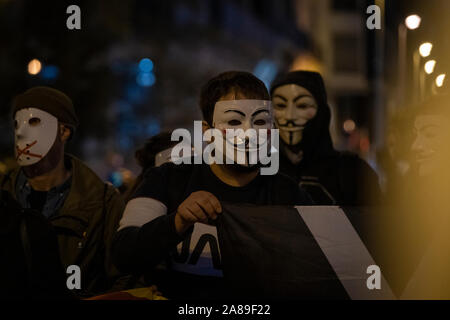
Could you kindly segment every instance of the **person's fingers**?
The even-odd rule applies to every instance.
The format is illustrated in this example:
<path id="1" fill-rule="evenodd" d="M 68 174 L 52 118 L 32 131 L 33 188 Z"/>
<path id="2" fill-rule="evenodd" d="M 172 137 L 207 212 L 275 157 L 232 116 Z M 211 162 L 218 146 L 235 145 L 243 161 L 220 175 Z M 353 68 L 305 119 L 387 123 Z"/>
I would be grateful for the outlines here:
<path id="1" fill-rule="evenodd" d="M 208 200 L 212 205 L 217 213 L 221 213 L 222 212 L 222 208 L 220 202 L 217 198 L 217 197 L 212 194 L 213 193 L 207 192 L 205 190 L 205 194 L 208 199 Z"/>
<path id="2" fill-rule="evenodd" d="M 180 206 L 177 212 L 180 214 L 181 218 L 187 222 L 194 223 L 198 220 L 196 216 L 191 213 L 191 211 L 187 209 L 188 208 L 184 206 Z"/>
<path id="3" fill-rule="evenodd" d="M 209 199 L 205 197 L 197 200 L 197 204 L 201 207 L 208 216 L 210 218 L 214 220 L 217 218 L 217 213 L 216 215 L 215 209 Z"/>
<path id="4" fill-rule="evenodd" d="M 197 219 L 197 221 L 203 222 L 207 222 L 208 218 L 208 216 L 204 211 L 199 205 L 197 202 L 194 202 L 187 207 L 187 208 Z"/>
<path id="5" fill-rule="evenodd" d="M 207 198 L 213 206 L 217 214 L 222 212 L 222 208 L 220 202 L 215 196 L 211 194 L 211 196 Z"/>

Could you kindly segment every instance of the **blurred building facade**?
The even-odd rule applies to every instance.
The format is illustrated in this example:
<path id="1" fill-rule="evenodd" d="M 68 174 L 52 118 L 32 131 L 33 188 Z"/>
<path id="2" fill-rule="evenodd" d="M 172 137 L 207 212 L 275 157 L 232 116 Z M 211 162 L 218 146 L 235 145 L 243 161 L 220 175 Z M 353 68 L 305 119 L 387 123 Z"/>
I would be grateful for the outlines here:
<path id="1" fill-rule="evenodd" d="M 372 2 L 361 0 L 296 0 L 297 26 L 309 35 L 311 41 L 310 52 L 301 53 L 295 60 L 290 69 L 309 69 L 321 72 L 324 76 L 326 83 L 333 115 L 331 130 L 333 139 L 337 148 L 357 152 L 367 158 L 370 150 L 371 134 L 374 130 L 373 115 L 374 110 L 372 96 L 374 91 L 373 84 L 374 73 L 372 64 L 375 57 L 372 50 L 374 38 L 373 33 L 366 28 L 367 8 Z"/>

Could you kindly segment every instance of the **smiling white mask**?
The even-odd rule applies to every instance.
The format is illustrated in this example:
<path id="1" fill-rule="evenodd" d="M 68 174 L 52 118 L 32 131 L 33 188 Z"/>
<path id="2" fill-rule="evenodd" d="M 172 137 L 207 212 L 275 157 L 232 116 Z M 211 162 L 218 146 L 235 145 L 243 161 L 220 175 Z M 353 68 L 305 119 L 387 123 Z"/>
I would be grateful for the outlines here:
<path id="1" fill-rule="evenodd" d="M 218 101 L 215 105 L 213 117 L 213 127 L 221 131 L 227 144 L 235 150 L 234 159 L 245 158 L 245 164 L 249 167 L 249 152 L 258 150 L 262 146 L 266 144 L 270 149 L 270 131 L 273 127 L 273 118 L 271 105 L 271 101 L 267 100 L 244 100 L 230 100 Z M 227 130 L 235 130 L 236 135 L 227 135 Z M 266 130 L 267 134 L 263 135 L 259 134 L 261 129 Z M 226 155 L 229 160 L 230 156 L 227 150 Z M 235 163 L 240 161 L 233 161 Z"/>
<path id="2" fill-rule="evenodd" d="M 317 103 L 312 94 L 306 89 L 300 86 L 293 84 L 289 84 L 278 87 L 274 90 L 272 100 L 274 107 L 275 124 L 280 131 L 280 136 L 287 145 L 296 145 L 300 143 L 303 137 L 303 131 L 307 123 L 316 116 L 318 108 Z"/>
<path id="3" fill-rule="evenodd" d="M 58 128 L 58 119 L 52 115 L 46 112 L 36 108 L 25 108 L 16 112 L 15 117 L 15 155 L 17 163 L 21 166 L 28 166 L 36 163 L 46 156 L 56 140 Z"/>

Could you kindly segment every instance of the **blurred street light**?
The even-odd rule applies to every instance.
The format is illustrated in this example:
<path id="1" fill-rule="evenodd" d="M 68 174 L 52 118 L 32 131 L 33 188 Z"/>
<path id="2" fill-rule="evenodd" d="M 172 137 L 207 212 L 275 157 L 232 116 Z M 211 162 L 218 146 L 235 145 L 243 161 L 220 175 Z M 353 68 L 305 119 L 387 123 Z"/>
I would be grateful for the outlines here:
<path id="1" fill-rule="evenodd" d="M 408 16 L 405 20 L 405 24 L 408 29 L 413 30 L 418 29 L 421 23 L 421 17 L 415 14 Z"/>
<path id="2" fill-rule="evenodd" d="M 442 74 L 438 76 L 437 75 L 436 82 L 436 86 L 440 88 L 441 87 L 443 86 L 446 76 L 446 74 Z"/>
<path id="3" fill-rule="evenodd" d="M 28 64 L 28 73 L 32 75 L 37 75 L 41 70 L 42 66 L 41 62 L 37 59 L 32 59 Z"/>
<path id="4" fill-rule="evenodd" d="M 349 134 L 355 130 L 356 129 L 356 125 L 354 121 L 351 119 L 347 119 L 349 120 L 344 121 L 343 126 L 344 131 Z"/>
<path id="5" fill-rule="evenodd" d="M 414 100 L 417 100 L 418 98 L 423 96 L 425 81 L 425 76 L 421 70 L 421 57 L 424 58 L 429 57 L 434 46 L 429 42 L 425 42 L 420 45 L 419 48 L 414 51 L 413 58 L 414 69 L 413 70 L 413 94 Z"/>
<path id="6" fill-rule="evenodd" d="M 139 68 L 141 72 L 148 73 L 152 71 L 154 66 L 153 63 L 153 61 L 148 58 L 144 58 L 140 60 L 139 64 Z"/>
<path id="7" fill-rule="evenodd" d="M 435 60 L 431 60 L 427 62 L 426 61 L 424 68 L 425 72 L 428 74 L 432 74 L 434 71 L 436 65 L 436 61 Z"/>
<path id="8" fill-rule="evenodd" d="M 424 58 L 428 57 L 431 53 L 433 46 L 431 43 L 427 42 L 425 43 L 423 43 L 419 48 L 420 55 Z"/>
<path id="9" fill-rule="evenodd" d="M 398 100 L 397 102 L 399 106 L 403 106 L 405 101 L 406 91 L 406 76 L 407 72 L 408 48 L 407 43 L 408 33 L 408 29 L 413 30 L 418 29 L 421 23 L 421 19 L 419 15 L 414 14 L 408 16 L 403 22 L 399 24 L 398 29 L 398 96 Z"/>

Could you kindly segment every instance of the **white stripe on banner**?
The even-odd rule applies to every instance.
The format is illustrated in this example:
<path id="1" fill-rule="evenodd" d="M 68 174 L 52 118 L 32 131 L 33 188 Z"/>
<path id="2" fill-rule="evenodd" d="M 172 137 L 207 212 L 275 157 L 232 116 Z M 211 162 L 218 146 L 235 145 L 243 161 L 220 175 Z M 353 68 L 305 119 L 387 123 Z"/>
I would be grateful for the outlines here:
<path id="1" fill-rule="evenodd" d="M 367 273 L 367 268 L 376 264 L 354 228 L 341 208 L 333 206 L 314 206 L 308 207 L 296 206 L 297 210 L 322 250 L 346 291 L 351 299 L 356 300 L 389 300 L 396 299 L 384 277 L 380 273 L 380 289 L 375 288 L 369 289 L 367 280 L 371 277 L 371 273 Z"/>

